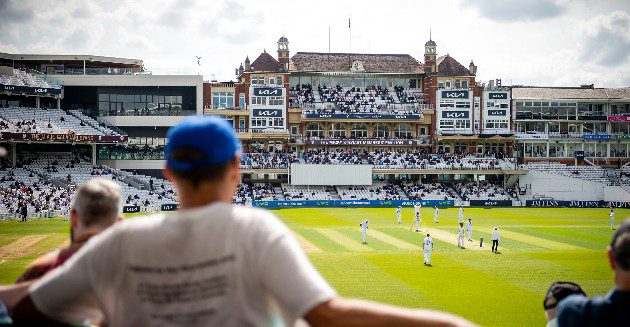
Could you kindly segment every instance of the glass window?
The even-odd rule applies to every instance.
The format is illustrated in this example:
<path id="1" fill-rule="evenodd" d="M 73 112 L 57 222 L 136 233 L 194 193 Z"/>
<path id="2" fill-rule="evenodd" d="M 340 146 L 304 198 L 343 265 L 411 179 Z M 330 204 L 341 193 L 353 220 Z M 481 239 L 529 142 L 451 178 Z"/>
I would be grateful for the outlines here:
<path id="1" fill-rule="evenodd" d="M 462 80 L 461 83 L 461 88 L 464 89 L 468 89 L 468 80 Z"/>
<path id="2" fill-rule="evenodd" d="M 412 128 L 410 124 L 406 123 L 402 123 L 396 125 L 394 134 L 395 138 L 400 138 L 404 139 L 411 138 L 412 136 Z"/>
<path id="3" fill-rule="evenodd" d="M 233 108 L 234 106 L 234 94 L 230 92 L 213 92 L 212 95 L 212 105 L 213 109 L 226 109 Z"/>
<path id="4" fill-rule="evenodd" d="M 389 136 L 389 126 L 386 124 L 375 124 L 373 130 L 373 137 L 376 138 L 388 138 Z"/>
<path id="5" fill-rule="evenodd" d="M 330 125 L 329 136 L 332 138 L 345 138 L 346 136 L 345 125 L 341 123 L 334 123 Z"/>
<path id="6" fill-rule="evenodd" d="M 109 94 L 103 93 L 105 94 L 99 94 L 99 101 L 109 101 Z"/>
<path id="7" fill-rule="evenodd" d="M 350 137 L 353 138 L 366 138 L 368 134 L 368 132 L 366 124 L 360 123 L 358 124 L 353 124 L 350 131 Z"/>

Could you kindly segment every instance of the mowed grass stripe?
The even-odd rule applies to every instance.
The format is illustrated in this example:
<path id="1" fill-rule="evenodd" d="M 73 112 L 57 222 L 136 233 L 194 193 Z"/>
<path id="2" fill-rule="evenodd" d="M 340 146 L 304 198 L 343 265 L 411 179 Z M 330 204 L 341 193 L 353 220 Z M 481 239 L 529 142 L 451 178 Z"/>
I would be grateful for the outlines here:
<path id="1" fill-rule="evenodd" d="M 390 252 L 397 252 L 401 250 L 387 243 L 381 241 L 374 237 L 373 236 L 373 230 L 370 228 L 368 228 L 367 233 L 367 244 L 362 246 L 364 247 L 366 246 L 373 250 L 373 251 L 385 253 Z M 358 242 L 362 242 L 362 234 L 360 229 L 356 228 L 339 228 L 335 230 L 345 235 Z"/>
<path id="2" fill-rule="evenodd" d="M 419 232 L 412 232 L 407 229 L 391 228 L 385 228 L 380 231 L 391 236 L 397 239 L 402 240 L 413 245 L 415 244 L 415 251 L 422 251 L 421 246 L 423 240 L 426 235 Z M 433 239 L 434 243 L 434 251 L 440 252 L 445 251 L 457 251 L 460 249 L 448 243 L 442 241 L 438 239 Z"/>
<path id="3" fill-rule="evenodd" d="M 499 231 L 501 238 L 506 238 L 513 239 L 540 247 L 552 250 L 585 250 L 585 248 L 560 242 L 525 234 L 512 231 L 504 229 L 500 229 Z M 491 233 L 493 229 L 483 228 L 481 230 L 487 233 Z"/>
<path id="4" fill-rule="evenodd" d="M 309 241 L 296 232 L 294 231 L 293 230 L 293 235 L 296 239 L 300 245 L 300 246 L 306 253 L 315 252 L 322 252 L 322 250 L 317 247 Z"/>
<path id="5" fill-rule="evenodd" d="M 323 251 L 326 252 L 349 252 L 344 247 L 332 241 L 328 238 L 314 230 L 309 228 L 300 228 L 298 229 L 293 229 L 293 231 L 297 233 L 303 237 Z"/>
<path id="6" fill-rule="evenodd" d="M 369 235 L 374 238 L 378 239 L 380 241 L 391 245 L 401 250 L 406 251 L 417 251 L 419 248 L 419 246 L 399 239 L 389 235 L 379 230 L 374 229 L 370 231 Z"/>
<path id="7" fill-rule="evenodd" d="M 429 233 L 432 238 L 438 239 L 451 245 L 457 247 L 457 234 L 453 234 L 449 232 L 440 229 L 432 228 L 424 228 L 422 233 Z M 475 246 L 474 242 L 468 242 L 466 234 L 465 239 L 465 248 L 469 250 L 476 251 L 481 251 L 488 247 L 487 243 L 483 243 L 483 247 Z"/>
<path id="8" fill-rule="evenodd" d="M 444 253 L 433 253 L 431 261 L 434 266 L 428 267 L 423 266 L 421 254 L 416 254 L 413 260 L 409 260 L 408 255 L 399 255 L 393 254 L 388 256 L 362 255 L 390 275 L 395 277 L 414 288 L 427 297 L 441 309 L 461 315 L 484 326 L 495 326 L 506 325 L 505 317 L 501 314 L 505 308 L 505 304 L 509 303 L 511 322 L 515 323 L 532 320 L 532 312 L 528 304 L 532 302 L 538 302 L 541 295 L 513 285 L 502 279 L 499 271 L 489 274 L 449 259 Z M 472 292 L 473 289 L 484 290 L 486 298 L 480 299 L 478 292 Z M 446 283 L 440 282 L 446 278 L 457 282 Z M 545 318 L 541 317 L 536 317 L 539 323 L 543 323 Z M 497 304 L 488 306 L 488 301 Z"/>
<path id="9" fill-rule="evenodd" d="M 356 241 L 349 237 L 333 229 L 327 228 L 314 228 L 314 230 L 336 243 L 349 250 L 359 252 L 364 252 L 371 251 L 369 247 Z"/>
<path id="10" fill-rule="evenodd" d="M 34 245 L 46 238 L 46 235 L 30 235 L 28 236 L 21 237 L 14 241 L 0 248 L 0 259 L 5 260 L 13 259 L 29 255 L 33 251 Z"/>
<path id="11" fill-rule="evenodd" d="M 385 255 L 376 253 L 367 253 L 359 255 L 355 253 L 315 253 L 308 255 L 311 261 L 318 270 L 340 295 L 382 302 L 409 307 L 438 309 L 439 307 L 428 298 L 412 287 L 384 271 L 369 260 L 363 257 L 372 255 L 381 256 Z M 406 254 L 407 262 L 419 261 L 423 259 Z M 416 274 L 417 271 L 408 270 L 409 274 Z M 391 253 L 384 256 L 402 254 Z"/>
<path id="12" fill-rule="evenodd" d="M 589 227 L 577 228 L 575 227 L 562 229 L 556 228 L 537 227 L 521 228 L 508 227 L 507 230 L 542 238 L 549 240 L 557 241 L 568 244 L 594 250 L 601 250 L 605 249 L 609 242 L 612 234 L 611 228 L 602 227 L 598 228 L 594 227 Z M 595 231 L 597 228 L 600 232 Z"/>

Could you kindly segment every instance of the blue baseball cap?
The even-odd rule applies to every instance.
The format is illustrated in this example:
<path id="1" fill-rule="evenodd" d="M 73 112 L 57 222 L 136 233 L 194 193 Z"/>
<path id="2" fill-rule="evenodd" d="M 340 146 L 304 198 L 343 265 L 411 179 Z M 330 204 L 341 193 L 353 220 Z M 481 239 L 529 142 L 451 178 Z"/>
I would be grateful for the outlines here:
<path id="1" fill-rule="evenodd" d="M 167 136 L 168 142 L 165 148 L 166 165 L 175 170 L 184 171 L 208 167 L 224 163 L 233 159 L 236 155 L 240 155 L 242 148 L 240 143 L 232 126 L 224 119 L 214 116 L 192 116 L 184 119 L 178 124 L 169 129 Z M 191 162 L 182 162 L 174 160 L 171 156 L 172 152 L 182 147 L 193 148 L 203 152 L 206 156 L 199 160 Z"/>

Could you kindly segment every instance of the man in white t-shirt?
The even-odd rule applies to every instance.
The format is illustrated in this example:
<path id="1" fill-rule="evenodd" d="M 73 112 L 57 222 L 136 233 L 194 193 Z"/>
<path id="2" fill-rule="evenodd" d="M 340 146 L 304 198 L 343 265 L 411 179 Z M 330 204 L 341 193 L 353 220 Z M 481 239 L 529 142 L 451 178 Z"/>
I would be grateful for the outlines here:
<path id="1" fill-rule="evenodd" d="M 611 230 L 615 230 L 614 218 L 615 212 L 614 214 L 614 209 L 611 209 L 610 216 L 609 214 L 610 220 L 610 224 Z"/>
<path id="2" fill-rule="evenodd" d="M 367 238 L 366 240 L 367 235 L 367 231 L 369 222 L 367 219 L 360 223 L 360 225 L 362 233 L 362 244 L 367 244 Z"/>
<path id="3" fill-rule="evenodd" d="M 396 211 L 397 221 L 399 225 L 401 222 L 402 211 L 402 207 L 400 206 L 396 208 L 395 213 Z"/>
<path id="4" fill-rule="evenodd" d="M 457 222 L 461 224 L 462 223 L 464 222 L 463 207 L 464 206 L 460 206 L 458 214 L 458 220 Z"/>
<path id="5" fill-rule="evenodd" d="M 421 206 L 421 203 L 420 202 L 416 202 L 415 204 L 414 202 L 414 215 L 415 215 L 419 214 Z"/>
<path id="6" fill-rule="evenodd" d="M 439 209 L 436 205 L 435 209 L 434 218 L 434 222 L 437 223 L 438 223 L 439 213 Z"/>
<path id="7" fill-rule="evenodd" d="M 268 211 L 231 205 L 232 197 L 240 181 L 241 146 L 231 125 L 220 117 L 188 117 L 167 132 L 165 176 L 176 186 L 181 211 L 167 215 L 160 214 L 126 221 L 94 237 L 68 261 L 31 286 L 27 295 L 18 303 L 13 312 L 14 322 L 23 325 L 45 325 L 55 321 L 79 325 L 88 320 L 102 319 L 110 326 L 192 325 L 228 326 L 292 324 L 302 317 L 312 326 L 364 324 L 378 322 L 389 325 L 430 324 L 471 325 L 466 320 L 447 314 L 424 310 L 412 310 L 338 297 L 336 293 L 313 267 L 286 226 Z"/>
<path id="8" fill-rule="evenodd" d="M 491 235 L 492 244 L 492 248 L 491 249 L 493 253 L 497 253 L 498 251 L 498 247 L 500 240 L 500 235 L 497 227 L 494 227 L 494 228 Z"/>
<path id="9" fill-rule="evenodd" d="M 427 234 L 427 236 L 423 241 L 424 261 L 425 266 L 426 265 L 431 265 L 430 260 L 431 253 L 434 247 L 433 241 L 429 234 Z"/>
<path id="10" fill-rule="evenodd" d="M 413 221 L 412 222 L 412 227 L 413 229 L 413 224 L 415 224 L 415 230 L 413 231 L 417 232 L 420 231 L 420 223 L 422 222 L 422 218 L 421 217 L 420 212 L 417 212 L 414 217 Z"/>

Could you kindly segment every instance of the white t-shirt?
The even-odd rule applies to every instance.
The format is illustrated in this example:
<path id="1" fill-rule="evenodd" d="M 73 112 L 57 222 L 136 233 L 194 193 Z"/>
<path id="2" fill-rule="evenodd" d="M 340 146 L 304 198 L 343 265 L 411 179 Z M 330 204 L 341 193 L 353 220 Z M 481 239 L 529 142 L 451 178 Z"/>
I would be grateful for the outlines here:
<path id="1" fill-rule="evenodd" d="M 610 215 L 610 219 L 614 219 L 614 212 L 611 212 Z"/>
<path id="2" fill-rule="evenodd" d="M 433 242 L 431 237 L 425 237 L 423 241 L 424 246 L 424 250 L 426 251 L 430 251 L 432 250 L 432 246 Z"/>
<path id="3" fill-rule="evenodd" d="M 439 208 L 436 208 L 435 211 L 435 216 L 438 216 L 439 212 Z"/>
<path id="4" fill-rule="evenodd" d="M 464 228 L 460 226 L 458 234 L 459 237 L 463 237 L 464 235 Z"/>
<path id="5" fill-rule="evenodd" d="M 401 213 L 401 211 L 398 207 L 395 211 L 397 215 L 400 215 Z"/>
<path id="6" fill-rule="evenodd" d="M 500 237 L 499 232 L 498 230 L 493 230 L 492 233 L 492 240 L 495 240 L 500 241 Z"/>
<path id="7" fill-rule="evenodd" d="M 414 213 L 418 213 L 420 209 L 421 205 L 419 204 L 415 204 L 414 207 Z"/>
<path id="8" fill-rule="evenodd" d="M 168 216 L 159 215 L 122 222 L 91 239 L 81 250 L 62 266 L 54 270 L 29 288 L 36 308 L 51 318 L 71 323 L 82 323 L 86 317 L 97 317 L 94 310 L 101 309 L 108 324 L 114 326 L 183 325 L 187 326 L 204 325 L 236 326 L 249 325 L 269 325 L 284 321 L 288 326 L 319 304 L 333 297 L 336 293 L 313 267 L 288 229 L 272 214 L 264 210 L 217 203 L 203 207 L 180 211 Z"/>
<path id="9" fill-rule="evenodd" d="M 470 231 L 471 229 L 472 231 L 472 223 L 471 221 L 467 221 L 466 224 L 466 229 Z"/>
<path id="10" fill-rule="evenodd" d="M 362 231 L 364 231 L 365 232 L 368 227 L 369 220 L 368 222 L 368 220 L 364 220 L 364 221 L 360 223 L 360 225 L 362 229 Z"/>

